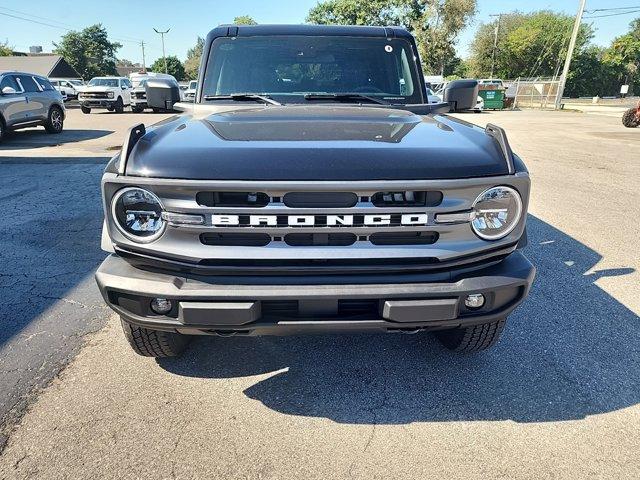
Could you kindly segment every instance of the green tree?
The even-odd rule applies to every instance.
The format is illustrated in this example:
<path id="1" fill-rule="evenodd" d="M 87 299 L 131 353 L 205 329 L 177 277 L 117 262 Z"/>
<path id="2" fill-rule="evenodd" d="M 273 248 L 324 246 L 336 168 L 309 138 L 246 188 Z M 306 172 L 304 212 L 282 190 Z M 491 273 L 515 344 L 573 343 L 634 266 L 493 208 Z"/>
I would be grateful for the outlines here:
<path id="1" fill-rule="evenodd" d="M 237 25 L 257 25 L 257 23 L 251 16 L 247 15 L 241 15 L 243 16 L 239 16 L 235 17 L 233 23 Z"/>
<path id="2" fill-rule="evenodd" d="M 188 50 L 186 59 L 184 64 L 185 72 L 185 80 L 193 80 L 197 79 L 198 75 L 199 67 L 203 51 L 204 45 L 204 39 L 201 37 L 197 37 L 196 45 Z"/>
<path id="3" fill-rule="evenodd" d="M 625 82 L 631 85 L 631 89 L 640 83 L 640 18 L 633 20 L 630 24 L 630 31 L 626 34 L 618 37 L 614 39 L 610 48 L 603 55 L 604 60 L 609 63 L 618 67 L 622 72 L 619 83 Z"/>
<path id="4" fill-rule="evenodd" d="M 574 56 L 568 76 L 565 92 L 565 95 L 572 97 L 591 96 L 609 96 L 619 94 L 619 87 L 622 82 L 625 70 L 623 66 L 611 62 L 606 59 L 607 49 L 596 46 L 589 46 Z"/>
<path id="5" fill-rule="evenodd" d="M 59 43 L 54 43 L 55 52 L 63 56 L 68 63 L 74 67 L 83 78 L 91 78 L 96 76 L 117 74 L 115 57 L 117 50 L 123 46 L 119 43 L 109 41 L 106 29 L 100 23 L 86 28 L 79 32 L 71 31 L 63 35 Z"/>
<path id="6" fill-rule="evenodd" d="M 459 34 L 470 22 L 475 15 L 477 7 L 477 0 L 420 0 L 408 2 L 412 7 L 409 14 L 411 30 L 416 38 L 423 68 L 427 74 L 452 75 L 456 65 L 451 63 L 455 56 L 455 45 Z"/>
<path id="7" fill-rule="evenodd" d="M 409 2 L 417 5 L 420 1 L 400 0 L 370 0 L 366 2 L 359 0 L 324 0 L 311 9 L 306 19 L 308 23 L 319 24 L 362 25 L 402 25 L 407 26 L 410 21 L 410 11 Z"/>
<path id="8" fill-rule="evenodd" d="M 176 80 L 180 81 L 184 80 L 185 76 L 185 69 L 182 63 L 177 57 L 178 56 L 172 55 L 174 56 L 167 56 L 166 59 L 167 69 L 166 73 L 170 74 L 176 78 Z M 165 73 L 165 62 L 163 57 L 159 57 L 150 67 L 151 71 L 156 72 Z"/>
<path id="9" fill-rule="evenodd" d="M 0 56 L 12 56 L 13 54 L 12 48 L 11 48 L 6 44 L 8 43 L 0 43 Z"/>
<path id="10" fill-rule="evenodd" d="M 515 12 L 503 15 L 500 20 L 500 27 L 498 31 L 498 45 L 495 56 L 494 77 L 507 78 L 553 76 L 557 74 L 564 61 L 567 46 L 574 22 L 574 17 L 550 11 L 544 10 L 526 14 Z M 476 33 L 471 46 L 470 67 L 470 74 L 477 77 L 490 76 L 495 32 L 497 20 L 490 23 L 481 24 Z M 591 26 L 583 24 L 580 29 L 575 50 L 576 55 L 581 53 L 593 36 L 593 30 Z"/>
<path id="11" fill-rule="evenodd" d="M 455 43 L 458 35 L 470 22 L 476 11 L 476 0 L 371 0 L 365 3 L 360 0 L 327 0 L 319 3 L 309 11 L 307 19 L 309 23 L 324 24 L 365 25 L 400 25 L 413 32 L 416 38 L 424 69 L 428 73 L 444 74 L 449 69 L 448 65 L 455 54 Z"/>

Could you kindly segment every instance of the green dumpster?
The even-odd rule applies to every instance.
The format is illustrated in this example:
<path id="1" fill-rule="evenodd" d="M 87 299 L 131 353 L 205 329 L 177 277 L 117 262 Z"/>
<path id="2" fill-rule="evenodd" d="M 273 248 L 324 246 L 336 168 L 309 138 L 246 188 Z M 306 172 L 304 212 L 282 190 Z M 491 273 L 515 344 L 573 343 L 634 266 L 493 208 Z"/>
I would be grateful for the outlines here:
<path id="1" fill-rule="evenodd" d="M 484 109 L 504 109 L 504 90 L 500 89 L 501 90 L 480 90 L 479 95 L 484 101 Z"/>

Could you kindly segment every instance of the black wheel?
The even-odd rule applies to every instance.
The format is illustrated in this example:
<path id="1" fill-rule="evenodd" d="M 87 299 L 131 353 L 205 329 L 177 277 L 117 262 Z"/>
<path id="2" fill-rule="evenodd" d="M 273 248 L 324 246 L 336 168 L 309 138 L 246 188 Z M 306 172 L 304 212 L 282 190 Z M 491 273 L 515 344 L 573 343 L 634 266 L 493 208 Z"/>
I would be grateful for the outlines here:
<path id="1" fill-rule="evenodd" d="M 153 113 L 160 113 L 163 111 L 159 108 L 153 108 Z"/>
<path id="2" fill-rule="evenodd" d="M 1 143 L 4 137 L 5 131 L 5 126 L 2 118 L 0 116 L 0 143 Z"/>
<path id="3" fill-rule="evenodd" d="M 450 350 L 462 353 L 473 353 L 488 349 L 497 343 L 501 335 L 507 319 L 502 319 L 494 322 L 455 329 L 439 331 L 435 332 L 437 337 L 444 346 Z"/>
<path id="4" fill-rule="evenodd" d="M 144 108 L 140 107 L 131 107 L 133 113 L 142 113 L 144 110 Z"/>
<path id="5" fill-rule="evenodd" d="M 623 125 L 628 128 L 635 128 L 640 126 L 640 113 L 637 108 L 631 108 L 626 111 L 623 115 L 622 120 Z"/>
<path id="6" fill-rule="evenodd" d="M 56 134 L 61 133 L 63 130 L 64 116 L 62 111 L 58 106 L 53 106 L 50 110 L 47 120 L 44 126 L 47 133 Z"/>
<path id="7" fill-rule="evenodd" d="M 133 325 L 121 319 L 122 327 L 126 338 L 131 347 L 138 355 L 158 358 L 179 356 L 185 349 L 190 341 L 190 337 L 176 333 L 149 329 Z"/>
<path id="8" fill-rule="evenodd" d="M 124 111 L 124 106 L 123 101 L 121 97 L 119 97 L 115 103 L 113 107 L 114 111 L 119 114 L 123 113 Z"/>
<path id="9" fill-rule="evenodd" d="M 81 109 L 82 113 L 86 114 L 90 114 L 91 112 L 91 108 L 83 106 L 81 106 Z"/>

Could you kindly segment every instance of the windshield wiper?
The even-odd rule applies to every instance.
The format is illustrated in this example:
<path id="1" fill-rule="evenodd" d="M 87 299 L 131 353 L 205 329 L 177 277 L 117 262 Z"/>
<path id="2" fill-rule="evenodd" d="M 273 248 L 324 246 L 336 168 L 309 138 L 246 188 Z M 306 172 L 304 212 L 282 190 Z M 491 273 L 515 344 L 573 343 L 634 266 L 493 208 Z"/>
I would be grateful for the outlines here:
<path id="1" fill-rule="evenodd" d="M 282 105 L 281 103 L 274 100 L 267 96 L 257 94 L 247 93 L 236 93 L 228 95 L 205 95 L 203 99 L 207 101 L 214 100 L 221 100 L 244 101 L 256 101 L 261 102 L 272 105 Z"/>
<path id="2" fill-rule="evenodd" d="M 333 94 L 327 93 L 328 94 L 320 93 L 309 93 L 304 95 L 305 100 L 364 100 L 373 103 L 383 105 L 389 105 L 389 103 L 385 101 L 369 96 L 356 93 L 337 93 Z"/>

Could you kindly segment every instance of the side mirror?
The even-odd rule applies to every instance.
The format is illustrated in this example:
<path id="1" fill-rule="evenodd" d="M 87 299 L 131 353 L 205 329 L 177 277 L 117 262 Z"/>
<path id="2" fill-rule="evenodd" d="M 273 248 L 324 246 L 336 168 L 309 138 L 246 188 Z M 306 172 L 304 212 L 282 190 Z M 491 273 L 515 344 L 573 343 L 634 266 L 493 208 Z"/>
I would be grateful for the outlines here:
<path id="1" fill-rule="evenodd" d="M 170 111 L 174 110 L 172 106 L 180 101 L 180 92 L 178 84 L 171 80 L 165 79 L 149 79 L 146 83 L 145 89 L 146 93 L 148 107 L 153 108 Z"/>
<path id="2" fill-rule="evenodd" d="M 127 86 L 126 85 L 122 85 L 121 88 L 122 90 L 126 90 L 127 88 Z"/>
<path id="3" fill-rule="evenodd" d="M 468 110 L 474 108 L 477 102 L 479 88 L 477 80 L 471 79 L 463 79 L 449 82 L 444 89 L 443 100 L 451 105 L 452 111 Z"/>
<path id="4" fill-rule="evenodd" d="M 7 86 L 3 88 L 1 93 L 4 95 L 8 95 L 15 94 L 17 93 L 15 89 L 13 87 Z"/>

